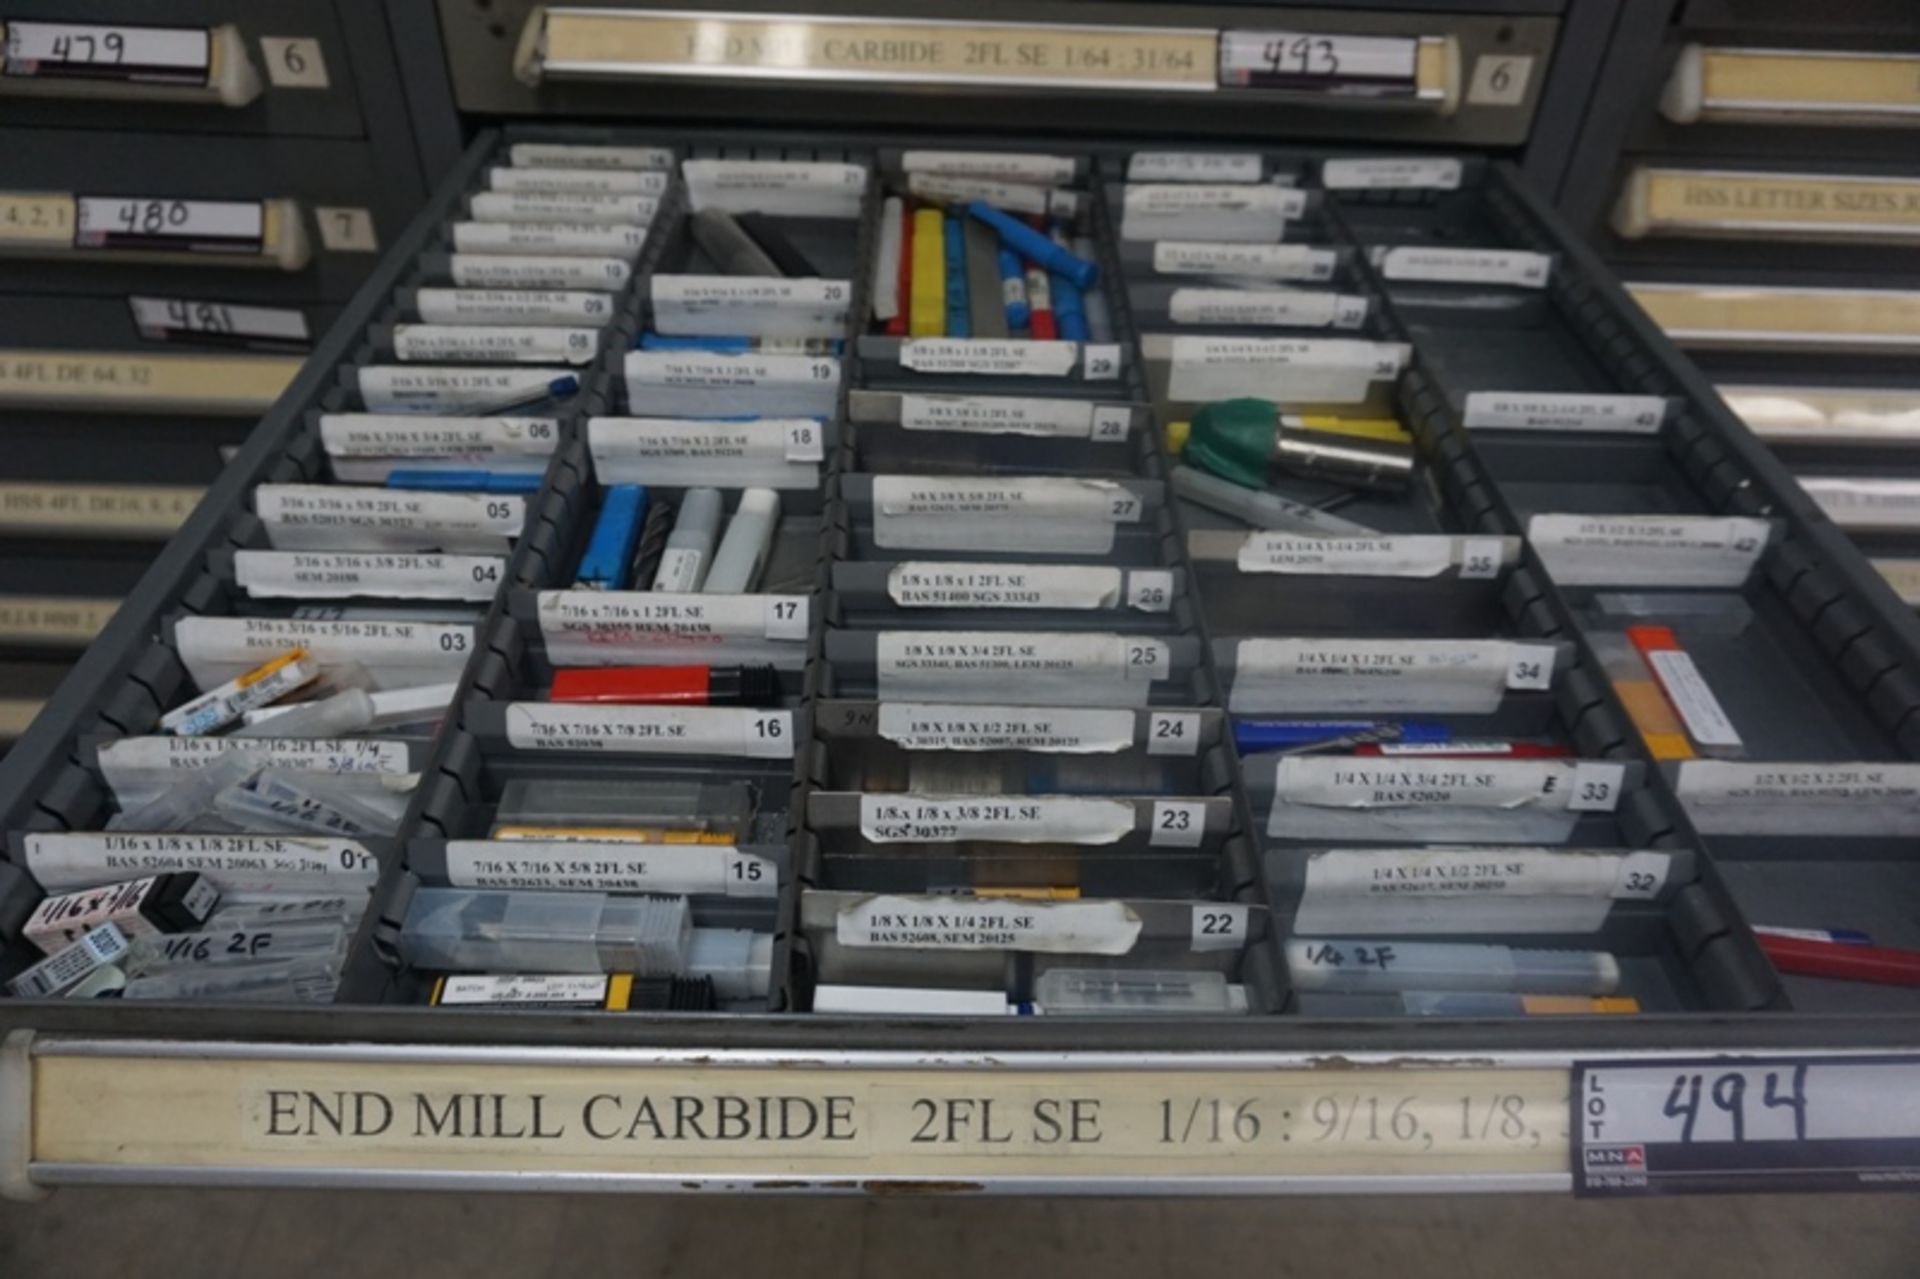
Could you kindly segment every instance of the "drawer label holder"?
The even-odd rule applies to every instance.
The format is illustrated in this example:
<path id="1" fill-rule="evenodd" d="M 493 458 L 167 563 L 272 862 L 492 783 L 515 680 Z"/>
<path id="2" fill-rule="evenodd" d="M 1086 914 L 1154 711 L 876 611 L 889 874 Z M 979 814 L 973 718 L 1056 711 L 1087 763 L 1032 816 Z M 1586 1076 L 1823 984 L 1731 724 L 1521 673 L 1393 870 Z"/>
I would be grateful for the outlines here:
<path id="1" fill-rule="evenodd" d="M 775 1054 L 611 1048 L 248 1043 L 86 1039 L 14 1031 L 0 1045 L 0 1194 L 25 1199 L 60 1181 L 156 1181 L 181 1172 L 197 1182 L 424 1185 L 447 1179 L 528 1189 L 545 1182 L 678 1191 L 717 1181 L 748 1189 L 909 1189 L 1006 1193 L 1100 1177 L 1156 1185 L 1250 1178 L 1272 1187 L 1382 1177 L 1489 1179 L 1486 1184 L 1551 1189 L 1564 1184 L 1569 1110 L 1566 1068 L 1490 1067 L 1484 1061 L 1341 1056 L 1334 1062 L 1298 1054 L 1124 1054 L 865 1052 Z"/>

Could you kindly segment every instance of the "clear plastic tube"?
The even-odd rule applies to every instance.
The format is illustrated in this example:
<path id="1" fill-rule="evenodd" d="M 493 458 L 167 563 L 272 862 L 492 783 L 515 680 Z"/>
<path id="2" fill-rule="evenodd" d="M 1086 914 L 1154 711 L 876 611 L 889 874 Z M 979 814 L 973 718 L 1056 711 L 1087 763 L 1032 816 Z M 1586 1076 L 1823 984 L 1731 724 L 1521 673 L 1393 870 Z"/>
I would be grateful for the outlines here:
<path id="1" fill-rule="evenodd" d="M 122 998 L 138 1000 L 181 1000 L 291 1004 L 330 1004 L 339 983 L 337 967 L 326 959 L 300 958 L 271 963 L 178 968 L 130 979 L 121 991 Z"/>
<path id="2" fill-rule="evenodd" d="M 114 815 L 106 824 L 107 831 L 136 831 L 144 833 L 163 833 L 209 828 L 209 814 L 215 811 L 217 797 L 230 789 L 244 785 L 261 768 L 262 752 L 237 750 L 204 768 L 185 773 L 179 782 L 150 802 Z"/>
<path id="3" fill-rule="evenodd" d="M 1175 465 L 1168 474 L 1172 489 L 1177 495 L 1200 506 L 1238 518 L 1252 527 L 1331 536 L 1376 536 L 1380 530 L 1287 499 L 1269 491 L 1246 488 L 1188 465 Z"/>
<path id="4" fill-rule="evenodd" d="M 684 976 L 693 932 L 687 899 L 678 897 L 614 897 L 600 893 L 526 892 L 421 888 L 413 894 L 402 927 L 398 950 L 409 966 L 430 971 L 555 973 L 630 972 L 638 976 Z"/>
<path id="5" fill-rule="evenodd" d="M 237 738 L 281 737 L 286 738 L 316 738 L 342 736 L 363 731 L 372 725 L 375 713 L 373 696 L 364 690 L 353 688 L 319 700 L 300 703 L 277 711 L 269 716 L 250 716 L 245 723 L 231 731 L 227 736 Z"/>
<path id="6" fill-rule="evenodd" d="M 197 932 L 137 938 L 124 966 L 130 974 L 139 975 L 191 966 L 231 966 L 290 960 L 324 961 L 337 971 L 345 959 L 349 936 L 344 925 L 337 923 L 310 923 L 256 928 L 210 928 Z"/>
<path id="7" fill-rule="evenodd" d="M 1052 968 L 1038 975 L 1033 996 L 1043 1015 L 1237 1015 L 1248 1011 L 1245 988 L 1229 984 L 1219 972 Z"/>
<path id="8" fill-rule="evenodd" d="M 227 788 L 214 797 L 214 808 L 220 815 L 248 830 L 359 836 L 391 835 L 396 831 L 405 807 L 404 796 L 395 796 L 379 785 L 354 785 L 339 777 L 293 770 L 263 769 L 248 783 Z M 370 778 L 376 784 L 386 779 Z"/>
<path id="9" fill-rule="evenodd" d="M 1618 962 L 1606 951 L 1523 949 L 1500 945 L 1414 942 L 1387 940 L 1292 939 L 1286 943 L 1286 957 L 1293 984 L 1299 990 L 1338 993 L 1383 993 L 1413 991 L 1485 991 L 1548 994 L 1607 995 L 1617 989 L 1621 977 Z"/>

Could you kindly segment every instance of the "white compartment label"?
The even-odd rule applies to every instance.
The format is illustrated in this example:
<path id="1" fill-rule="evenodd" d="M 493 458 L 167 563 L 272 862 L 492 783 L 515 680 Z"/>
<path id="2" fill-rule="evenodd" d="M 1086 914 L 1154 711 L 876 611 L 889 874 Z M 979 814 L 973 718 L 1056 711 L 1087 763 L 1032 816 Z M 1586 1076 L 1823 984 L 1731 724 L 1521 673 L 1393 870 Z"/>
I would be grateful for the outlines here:
<path id="1" fill-rule="evenodd" d="M 981 479 L 922 476 L 876 476 L 871 483 L 875 543 L 885 549 L 966 549 L 1024 551 L 1040 545 L 1055 553 L 1105 553 L 1113 547 L 1117 524 L 1142 522 L 1145 503 L 1137 491 L 1115 481 L 1054 477 Z"/>
<path id="2" fill-rule="evenodd" d="M 911 174 L 908 181 L 909 194 L 951 204 L 963 204 L 977 200 L 999 209 L 1014 213 L 1043 215 L 1049 213 L 1070 218 L 1080 206 L 1077 193 L 1036 184 L 960 175 Z"/>
<path id="3" fill-rule="evenodd" d="M 575 256 L 632 258 L 643 246 L 647 235 L 645 226 L 600 225 L 551 222 L 489 222 L 469 221 L 452 224 L 453 248 L 460 253 L 547 254 Z M 604 303 L 612 302 L 604 294 L 593 294 Z"/>
<path id="4" fill-rule="evenodd" d="M 910 338 L 900 344 L 899 361 L 903 368 L 926 374 L 953 374 L 1064 377 L 1071 372 L 1080 354 L 1080 344 L 1071 341 L 953 338 Z"/>
<path id="5" fill-rule="evenodd" d="M 487 405 L 493 401 L 545 391 L 559 379 L 573 377 L 563 368 L 489 369 L 457 368 L 412 368 L 401 366 L 365 366 L 358 370 L 359 390 L 368 408 L 376 413 L 411 412 L 436 412 L 445 407 L 464 405 Z"/>
<path id="6" fill-rule="evenodd" d="M 1456 563 L 1455 538 L 1445 535 L 1416 535 L 1358 538 L 1322 538 L 1275 532 L 1250 533 L 1237 558 L 1241 572 L 1326 576 L 1371 576 L 1429 578 L 1440 575 Z"/>
<path id="7" fill-rule="evenodd" d="M 900 424 L 907 430 L 1000 434 L 1085 439 L 1125 438 L 1131 422 L 1131 411 L 1124 406 L 1103 406 L 1077 400 L 1043 398 L 908 394 L 900 396 Z"/>
<path id="8" fill-rule="evenodd" d="M 1112 754 L 1128 749 L 1134 742 L 1135 712 L 1122 709 L 1087 709 L 896 702 L 882 702 L 878 709 L 878 734 L 906 750 L 983 751 L 1011 750 L 1073 754 Z"/>
<path id="9" fill-rule="evenodd" d="M 505 570 L 506 558 L 497 556 L 239 550 L 234 553 L 235 582 L 251 596 L 274 598 L 330 598 L 360 596 L 411 599 L 453 599 L 478 602 L 491 600 L 498 589 Z"/>
<path id="10" fill-rule="evenodd" d="M 837 337 L 844 331 L 852 293 L 851 283 L 843 279 L 792 279 L 761 277 L 657 274 L 650 285 L 656 325 L 660 332 L 696 334 L 750 332 L 797 336 Z"/>
<path id="11" fill-rule="evenodd" d="M 516 167 L 539 168 L 670 170 L 674 162 L 673 152 L 667 148 L 638 146 L 612 146 L 529 142 L 513 144 L 509 151 L 510 163 Z"/>
<path id="12" fill-rule="evenodd" d="M 45 891 L 60 892 L 176 871 L 199 871 L 224 891 L 272 891 L 323 880 L 332 888 L 349 884 L 371 889 L 379 870 L 375 857 L 362 845 L 351 840 L 255 835 L 106 833 L 29 833 L 23 836 L 27 868 Z"/>
<path id="13" fill-rule="evenodd" d="M 1154 272 L 1162 274 L 1244 277 L 1248 278 L 1323 281 L 1331 279 L 1339 258 L 1334 250 L 1301 245 L 1160 240 L 1153 244 L 1152 259 Z"/>
<path id="14" fill-rule="evenodd" d="M 321 667 L 358 663 L 372 668 L 378 678 L 384 669 L 406 670 L 399 687 L 456 679 L 471 655 L 477 627 L 468 624 L 224 617 L 186 617 L 175 624 L 175 639 L 182 658 L 200 688 L 211 688 L 289 650 L 303 647 Z M 389 689 L 397 685 L 382 678 L 379 686 Z"/>
<path id="15" fill-rule="evenodd" d="M 428 418 L 397 414 L 335 414 L 320 417 L 321 443 L 333 458 L 390 458 L 480 461 L 495 458 L 545 457 L 553 452 L 559 439 L 558 421 L 547 418 Z"/>
<path id="16" fill-rule="evenodd" d="M 975 951 L 1002 950 L 1060 954 L 1124 955 L 1131 951 L 1142 930 L 1142 920 L 1123 902 L 1036 902 L 901 895 L 860 898 L 842 909 L 836 920 L 836 940 L 843 946 Z"/>
<path id="17" fill-rule="evenodd" d="M 1747 517 L 1538 514 L 1529 520 L 1528 537 L 1552 577 L 1561 585 L 1618 585 L 1736 587 L 1744 584 L 1767 544 L 1771 529 L 1765 520 Z"/>
<path id="18" fill-rule="evenodd" d="M 805 480 L 809 488 L 817 482 L 816 468 L 824 457 L 823 427 L 812 418 L 762 418 L 738 422 L 659 418 L 592 418 L 588 424 L 588 436 L 597 476 L 607 484 L 644 483 L 671 484 L 677 479 L 736 474 L 744 482 L 758 477 L 785 483 L 787 467 L 801 468 L 792 478 Z"/>
<path id="19" fill-rule="evenodd" d="M 1550 255 L 1526 251 L 1453 248 L 1426 246 L 1397 246 L 1376 250 L 1374 261 L 1385 279 L 1473 284 L 1498 284 L 1538 289 L 1547 286 L 1552 262 Z"/>
<path id="20" fill-rule="evenodd" d="M 1333 711 L 1415 711 L 1431 713 L 1490 713 L 1498 707 L 1507 690 L 1543 690 L 1550 687 L 1556 653 L 1554 645 L 1494 640 L 1359 640 L 1327 639 L 1251 639 L 1239 641 L 1229 703 L 1232 711 L 1328 712 Z"/>
<path id="21" fill-rule="evenodd" d="M 1384 159 L 1331 159 L 1324 162 L 1321 172 L 1322 183 L 1328 190 L 1369 189 L 1459 189 L 1465 170 L 1460 159 L 1441 157 L 1409 157 Z"/>
<path id="22" fill-rule="evenodd" d="M 548 289 L 597 289 L 611 292 L 623 288 L 632 275 L 632 267 L 625 259 L 557 256 L 474 255 L 455 253 L 448 259 L 448 277 L 455 286 Z"/>
<path id="23" fill-rule="evenodd" d="M 509 744 L 520 749 L 679 755 L 703 754 L 775 759 L 792 757 L 794 750 L 792 713 L 746 708 L 510 703 L 505 708 L 505 727 Z"/>
<path id="24" fill-rule="evenodd" d="M 1650 899 L 1658 895 L 1668 876 L 1671 856 L 1651 849 L 1628 852 L 1554 849 L 1416 848 L 1412 849 L 1347 849 L 1308 854 L 1307 891 L 1386 898 L 1416 896 L 1445 898 L 1487 896 L 1569 895 L 1627 899 Z"/>
<path id="25" fill-rule="evenodd" d="M 1169 398 L 1178 401 L 1205 401 L 1249 395 L 1286 400 L 1312 400 L 1353 404 L 1365 398 L 1371 383 L 1396 377 L 1408 358 L 1409 348 L 1405 344 L 1372 342 L 1356 339 L 1229 338 L 1182 335 L 1170 339 Z"/>
<path id="26" fill-rule="evenodd" d="M 1145 706 L 1154 681 L 1170 677 L 1170 650 L 1164 640 L 1101 633 L 951 632 L 883 631 L 876 636 L 876 676 L 881 698 L 961 697 L 974 702 L 977 694 L 1003 700 L 1009 688 L 1021 688 L 1039 704 L 1118 706 Z"/>
<path id="27" fill-rule="evenodd" d="M 446 875 L 452 886 L 494 889 L 584 891 L 623 893 L 702 894 L 761 897 L 778 895 L 777 868 L 767 860 L 725 845 L 640 844 L 621 841 L 519 841 L 455 840 L 446 844 Z"/>
<path id="28" fill-rule="evenodd" d="M 1297 932 L 1317 934 L 1401 929 L 1414 933 L 1447 933 L 1541 931 L 1593 931 L 1604 921 L 1614 900 L 1649 900 L 1658 896 L 1670 873 L 1671 855 L 1647 849 L 1628 852 L 1532 848 L 1333 849 L 1308 855 L 1303 893 L 1295 924 Z"/>
<path id="29" fill-rule="evenodd" d="M 1100 610 L 1118 607 L 1124 575 L 1116 568 L 1033 564 L 908 561 L 895 564 L 888 573 L 888 594 L 895 604 L 907 608 L 982 608 Z"/>
<path id="30" fill-rule="evenodd" d="M 908 476 L 876 476 L 873 481 L 873 501 L 877 514 L 893 516 L 974 516 L 988 518 L 1019 516 L 1055 519 L 1078 519 L 1111 524 L 1140 522 L 1145 507 L 1137 492 L 1115 481 L 1041 477 L 1009 479 L 979 479 Z"/>
<path id="31" fill-rule="evenodd" d="M 1624 779 L 1624 765 L 1604 761 L 1439 759 L 1291 756 L 1276 761 L 1275 794 L 1289 804 L 1344 808 L 1444 807 L 1541 808 L 1574 811 L 1610 811 L 1617 805 Z M 1268 834 L 1284 835 L 1284 821 L 1277 811 Z"/>
<path id="32" fill-rule="evenodd" d="M 276 550 L 356 549 L 425 549 L 480 550 L 501 549 L 518 534 L 525 520 L 525 498 L 516 495 L 437 493 L 343 486 L 261 484 L 254 491 L 254 507 Z"/>
<path id="33" fill-rule="evenodd" d="M 1196 213 L 1242 212 L 1268 215 L 1283 220 L 1299 218 L 1306 210 L 1307 192 L 1297 188 L 1239 182 L 1181 183 L 1130 183 L 1125 187 L 1122 199 L 1123 226 L 1128 219 L 1171 217 L 1177 218 Z"/>
<path id="34" fill-rule="evenodd" d="M 621 170 L 606 166 L 592 167 L 540 166 L 536 167 L 495 167 L 489 170 L 488 181 L 492 190 L 508 192 L 566 192 L 600 194 L 633 194 L 657 197 L 666 191 L 671 175 L 660 171 Z"/>
<path id="35" fill-rule="evenodd" d="M 765 212 L 788 216 L 857 217 L 868 180 L 866 167 L 847 163 L 713 159 L 684 161 L 682 169 L 694 210 L 714 208 L 729 212 Z"/>
<path id="36" fill-rule="evenodd" d="M 1135 826 L 1133 804 L 1118 800 L 1049 796 L 932 796 L 916 794 L 862 794 L 859 817 L 861 836 L 874 843 L 946 843 L 975 840 L 1024 844 L 1051 843 L 1090 846 L 1113 844 L 1131 834 Z"/>
<path id="37" fill-rule="evenodd" d="M 480 324 L 518 324 L 571 325 L 596 328 L 611 318 L 615 300 L 606 293 L 584 290 L 531 290 L 446 288 L 424 287 L 416 290 L 415 307 L 423 321 L 434 324 L 457 325 Z"/>
<path id="38" fill-rule="evenodd" d="M 1467 394 L 1464 406 L 1464 425 L 1469 429 L 1516 430 L 1643 434 L 1658 433 L 1665 418 L 1668 404 L 1663 397 L 1602 394 L 1546 394 L 1526 392 L 1480 391 Z"/>
<path id="39" fill-rule="evenodd" d="M 841 372 L 839 359 L 786 354 L 740 354 L 693 351 L 633 351 L 624 358 L 627 377 L 638 384 L 714 390 L 793 386 L 805 386 L 829 392 L 838 386 Z"/>
<path id="40" fill-rule="evenodd" d="M 537 597 L 537 617 L 550 660 L 558 664 L 607 665 L 655 649 L 713 648 L 737 656 L 738 640 L 803 645 L 810 627 L 810 597 L 802 595 L 712 594 L 570 590 L 540 592 Z"/>
<path id="41" fill-rule="evenodd" d="M 1263 161 L 1258 153 L 1230 153 L 1139 151 L 1129 157 L 1127 177 L 1130 182 L 1166 183 L 1171 182 L 1248 183 L 1261 181 Z"/>
<path id="42" fill-rule="evenodd" d="M 641 195 L 611 195 L 575 192 L 482 192 L 468 197 L 471 216 L 480 221 L 554 223 L 574 225 L 646 225 L 658 210 L 658 198 Z"/>
<path id="43" fill-rule="evenodd" d="M 1174 290 L 1169 303 L 1169 318 L 1176 324 L 1248 326 L 1357 328 L 1366 320 L 1369 302 L 1365 297 L 1322 291 L 1294 289 L 1181 288 Z"/>
<path id="44" fill-rule="evenodd" d="M 96 755 L 103 775 L 110 775 L 120 769 L 147 769 L 169 771 L 189 771 L 202 768 L 235 751 L 259 752 L 265 766 L 294 768 L 333 773 L 367 772 L 398 775 L 408 772 L 408 749 L 403 741 L 362 738 L 264 738 L 149 736 L 116 739 L 100 746 Z"/>
<path id="45" fill-rule="evenodd" d="M 403 361 L 554 362 L 581 365 L 592 361 L 599 351 L 599 334 L 594 328 L 522 327 L 462 324 L 396 324 L 391 338 L 395 357 Z"/>
<path id="46" fill-rule="evenodd" d="M 901 169 L 907 173 L 996 177 L 1038 183 L 1062 183 L 1071 181 L 1077 171 L 1073 157 L 1037 153 L 923 150 L 906 150 L 901 157 Z"/>
<path id="47" fill-rule="evenodd" d="M 1920 833 L 1920 764 L 1876 761 L 1807 763 L 1797 762 L 1755 763 L 1690 759 L 1680 764 L 1676 790 L 1697 829 L 1706 834 L 1911 836 Z"/>

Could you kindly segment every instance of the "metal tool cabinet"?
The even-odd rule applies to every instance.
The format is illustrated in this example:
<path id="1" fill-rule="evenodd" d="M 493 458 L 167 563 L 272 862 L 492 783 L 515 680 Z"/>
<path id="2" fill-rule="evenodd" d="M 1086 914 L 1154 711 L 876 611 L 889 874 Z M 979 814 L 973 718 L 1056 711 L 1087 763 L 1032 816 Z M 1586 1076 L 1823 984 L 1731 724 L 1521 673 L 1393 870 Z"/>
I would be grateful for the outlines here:
<path id="1" fill-rule="evenodd" d="M 1812 234 L 1765 213 L 1759 226 L 1735 227 L 1726 214 L 1703 213 L 1692 227 L 1621 229 L 1620 212 L 1638 170 L 1669 170 L 1691 175 L 1703 193 L 1770 181 L 1784 185 L 1773 194 L 1833 202 L 1880 179 L 1898 184 L 1910 176 L 1914 114 L 1898 83 L 1879 84 L 1872 68 L 1884 65 L 1896 76 L 1920 53 L 1920 26 L 1902 5 L 1846 5 L 1812 26 L 1790 6 L 1734 0 L 1689 0 L 1624 21 L 1559 205 L 1576 227 L 1590 230 L 1605 259 L 1736 407 L 1789 468 L 1820 486 L 1866 476 L 1900 485 L 1913 477 L 1912 436 L 1880 426 L 1845 423 L 1862 408 L 1881 418 L 1912 404 L 1910 366 L 1917 325 L 1899 310 L 1919 279 L 1914 249 L 1867 214 L 1855 225 Z M 1832 514 L 1883 571 L 1900 599 L 1915 604 L 1910 521 L 1871 518 L 1843 491 L 1831 497 Z M 1731 298 L 1743 292 L 1751 301 L 1714 319 L 1698 312 L 1696 299 Z M 1756 89 L 1755 70 L 1775 77 L 1770 87 Z M 1800 420 L 1780 416 L 1798 403 Z"/>
<path id="2" fill-rule="evenodd" d="M 168 626 L 180 617 L 234 612 L 230 553 L 258 536 L 247 498 L 259 480 L 320 474 L 315 415 L 353 402 L 349 380 L 483 169 L 513 140 L 646 143 L 704 157 L 853 161 L 875 166 L 852 262 L 860 280 L 890 153 L 904 145 L 1068 154 L 1086 176 L 1122 356 L 1118 378 L 1037 389 L 1130 406 L 1138 443 L 963 460 L 1118 478 L 1150 508 L 1106 562 L 1171 574 L 1171 607 L 1108 624 L 1166 647 L 1170 670 L 1134 714 L 1134 743 L 1114 758 L 1202 802 L 1200 841 L 1183 850 L 1134 846 L 1088 861 L 1104 892 L 1138 896 L 1145 941 L 1170 963 L 1221 965 L 1248 987 L 1249 1015 L 1203 1019 L 837 1018 L 807 1013 L 812 985 L 872 963 L 838 945 L 832 920 L 847 897 L 909 882 L 907 867 L 847 829 L 846 794 L 896 763 L 872 735 L 876 631 L 896 623 L 869 533 L 873 476 L 922 459 L 885 422 L 904 374 L 887 353 L 852 342 L 820 489 L 789 504 L 776 551 L 778 590 L 809 596 L 811 628 L 781 668 L 781 704 L 795 716 L 794 757 L 750 761 L 772 802 L 752 841 L 781 867 L 779 896 L 700 906 L 709 920 L 772 925 L 775 975 L 762 1012 L 699 1015 L 473 1014 L 421 1007 L 421 983 L 392 950 L 397 914 L 511 776 L 643 776 L 657 761 L 515 748 L 508 710 L 551 669 L 532 593 L 567 582 L 602 496 L 581 438 L 586 415 L 624 408 L 620 340 L 593 366 L 544 481 L 399 841 L 381 848 L 382 880 L 335 1005 L 322 1008 L 0 1002 L 0 1188 L 19 1196 L 67 1183 L 289 1184 L 518 1189 L 976 1190 L 1099 1193 L 1565 1189 L 1570 1183 L 1571 1064 L 1763 1053 L 1821 1062 L 1920 1046 L 1920 1006 L 1906 990 L 1781 979 L 1756 945 L 1749 922 L 1817 924 L 1846 910 L 1891 945 L 1913 945 L 1913 877 L 1898 841 L 1701 837 L 1598 664 L 1586 590 L 1557 586 L 1521 535 L 1540 511 L 1761 516 L 1773 537 L 1741 596 L 1752 615 L 1743 633 L 1696 654 L 1762 757 L 1901 760 L 1920 746 L 1920 627 L 1509 161 L 1485 157 L 1464 130 L 1423 153 L 1462 161 L 1451 187 L 1324 192 L 1307 233 L 1341 252 L 1338 288 L 1367 298 L 1366 338 L 1411 345 L 1408 366 L 1379 393 L 1417 439 L 1421 475 L 1410 499 L 1342 508 L 1385 529 L 1491 538 L 1511 557 L 1491 580 L 1436 579 L 1417 590 L 1249 585 L 1216 545 L 1224 521 L 1169 495 L 1149 312 L 1102 204 L 1137 149 L 1257 150 L 1266 166 L 1316 188 L 1325 161 L 1368 152 L 1342 142 L 1198 139 L 1179 116 L 1126 140 L 1003 132 L 992 116 L 933 133 L 544 123 L 483 130 L 361 290 L 0 771 L 0 813 L 14 860 L 24 832 L 89 828 L 106 803 L 88 753 L 101 737 L 144 732 L 187 688 Z M 1552 678 L 1463 723 L 1548 737 L 1625 768 L 1626 794 L 1614 812 L 1583 816 L 1579 841 L 1660 851 L 1672 869 L 1659 892 L 1612 907 L 1596 936 L 1618 954 L 1639 1015 L 1470 1021 L 1375 1015 L 1292 988 L 1283 951 L 1310 848 L 1267 828 L 1271 763 L 1239 755 L 1221 724 L 1250 635 L 1495 637 L 1552 653 Z M 1469 432 L 1464 397 L 1486 389 L 1663 396 L 1666 418 L 1653 434 L 1555 436 Z M 449 34 L 468 109 L 584 113 L 628 102 L 606 85 L 527 90 L 501 72 L 507 39 L 469 16 Z M 1536 291 L 1388 279 L 1366 250 L 1404 244 L 1529 250 L 1552 255 L 1551 283 Z M 664 204 L 614 334 L 640 332 L 648 277 L 681 251 L 677 191 Z M 1234 906 L 1250 924 L 1242 949 L 1193 955 L 1183 944 L 1192 902 Z M 0 863 L 0 929 L 14 930 L 36 891 L 17 860 Z M 1160 714 L 1191 714 L 1191 754 L 1148 756 L 1145 736 Z M 715 1144 L 721 1094 L 749 1099 L 733 1144 Z M 1370 133 L 1400 145 L 1436 141 L 1431 123 Z M 686 757 L 671 768 L 731 777 L 742 763 Z M 934 883 L 954 869 L 943 852 L 915 869 Z M 1433 16 L 1381 19 L 1402 32 Z"/>
<path id="3" fill-rule="evenodd" d="M 258 6 L 197 0 L 150 4 L 106 0 L 50 5 L 23 1 L 0 10 L 0 28 L 73 23 L 83 39 L 128 38 L 153 27 L 210 33 L 208 85 L 117 79 L 111 67 L 68 79 L 11 67 L 0 76 L 7 191 L 156 200 L 282 200 L 308 247 L 297 269 L 240 269 L 217 260 L 150 262 L 124 252 L 5 253 L 0 303 L 0 399 L 18 471 L 8 481 L 54 483 L 75 500 L 128 483 L 200 489 L 211 480 L 422 202 L 446 154 L 423 157 L 396 69 L 383 5 L 302 0 L 262 13 Z M 10 704 L 36 702 L 134 583 L 149 558 L 178 525 L 180 497 L 168 495 L 145 529 L 67 527 L 52 542 L 29 526 L 6 529 L 7 606 L 20 620 L 1 641 L 11 659 L 0 692 Z M 114 572 L 77 578 L 60 566 L 97 558 L 114 564 Z M 123 386 L 118 395 L 73 395 L 81 376 Z M 50 614 L 49 601 L 83 595 L 86 616 Z M 168 452 L 156 466 L 139 462 L 142 449 Z M 140 324 L 136 297 L 158 323 Z M 436 113 L 421 103 L 423 128 Z"/>

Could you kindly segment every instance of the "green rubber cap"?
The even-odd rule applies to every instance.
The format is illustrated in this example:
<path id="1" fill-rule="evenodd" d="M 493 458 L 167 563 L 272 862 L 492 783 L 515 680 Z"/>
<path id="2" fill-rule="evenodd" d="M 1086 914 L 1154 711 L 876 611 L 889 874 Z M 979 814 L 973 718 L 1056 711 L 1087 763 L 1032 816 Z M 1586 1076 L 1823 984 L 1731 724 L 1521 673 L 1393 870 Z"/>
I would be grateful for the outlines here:
<path id="1" fill-rule="evenodd" d="M 1206 405 L 1193 414 L 1184 459 L 1224 479 L 1248 488 L 1265 488 L 1269 459 L 1273 451 L 1278 405 L 1258 398 L 1242 398 Z"/>

